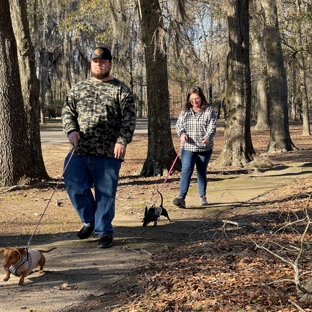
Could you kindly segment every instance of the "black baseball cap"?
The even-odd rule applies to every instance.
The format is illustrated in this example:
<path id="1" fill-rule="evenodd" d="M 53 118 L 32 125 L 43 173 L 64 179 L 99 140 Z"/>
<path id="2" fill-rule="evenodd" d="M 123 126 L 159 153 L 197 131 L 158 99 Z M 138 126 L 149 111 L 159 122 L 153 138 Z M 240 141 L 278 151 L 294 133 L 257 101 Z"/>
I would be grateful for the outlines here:
<path id="1" fill-rule="evenodd" d="M 102 59 L 111 61 L 112 60 L 112 56 L 110 50 L 104 47 L 96 47 L 92 52 L 91 57 L 92 61 L 94 59 Z"/>

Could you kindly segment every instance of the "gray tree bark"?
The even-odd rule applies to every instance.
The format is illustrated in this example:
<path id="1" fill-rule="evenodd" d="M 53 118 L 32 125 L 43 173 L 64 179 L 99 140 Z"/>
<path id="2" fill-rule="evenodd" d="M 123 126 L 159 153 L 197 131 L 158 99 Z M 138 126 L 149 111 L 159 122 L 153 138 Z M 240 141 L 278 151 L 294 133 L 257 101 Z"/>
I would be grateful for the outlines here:
<path id="1" fill-rule="evenodd" d="M 17 49 L 11 21 L 9 0 L 0 0 L 0 9 L 1 13 L 0 26 L 0 77 L 3 77 L 0 80 L 0 140 L 1 144 L 0 163 L 0 186 L 10 186 L 26 182 L 30 176 L 30 165 L 31 167 L 29 148 L 26 126 L 26 115 L 24 109 L 17 55 Z"/>
<path id="2" fill-rule="evenodd" d="M 268 94 L 267 92 L 269 110 L 270 138 L 268 148 L 268 152 L 280 152 L 291 151 L 294 147 L 290 138 L 288 118 L 288 95 L 286 74 L 281 44 L 281 40 L 278 25 L 278 18 L 277 13 L 276 0 L 263 0 L 261 4 L 263 8 L 265 25 L 264 34 L 264 39 L 265 43 L 267 64 L 268 84 Z"/>
<path id="3" fill-rule="evenodd" d="M 266 90 L 267 80 L 266 59 L 263 38 L 264 21 L 260 14 L 258 14 L 261 7 L 258 3 L 254 3 L 254 9 L 256 12 L 253 19 L 254 24 L 254 28 L 257 27 L 257 31 L 253 33 L 253 37 L 251 46 L 253 58 L 254 69 L 256 73 L 256 99 L 257 107 L 256 105 L 257 122 L 255 128 L 261 130 L 265 129 L 269 129 L 269 114 L 267 98 L 267 88 Z"/>
<path id="4" fill-rule="evenodd" d="M 302 134 L 307 136 L 311 135 L 309 121 L 309 106 L 307 86 L 306 63 L 305 57 L 302 51 L 299 56 L 299 69 L 300 83 L 300 87 L 302 102 L 302 111 L 303 129 Z M 299 18 L 298 29 L 299 27 L 298 42 L 299 47 L 302 47 L 303 45 L 307 46 L 309 42 L 304 42 L 304 40 L 302 32 L 305 28 L 304 23 L 300 17 L 302 13 L 301 1 L 296 0 L 296 4 L 297 10 L 297 14 Z"/>
<path id="5" fill-rule="evenodd" d="M 248 0 L 228 0 L 228 8 L 227 15 L 229 31 L 229 44 L 230 50 L 227 61 L 227 85 L 225 109 L 226 110 L 225 121 L 225 140 L 224 147 L 217 161 L 220 166 L 228 166 L 243 167 L 254 158 L 255 154 L 251 140 L 250 125 L 251 89 L 250 69 L 249 58 L 249 4 Z"/>
<path id="6" fill-rule="evenodd" d="M 33 172 L 31 177 L 37 177 L 37 179 L 47 179 L 49 178 L 45 168 L 42 154 L 40 134 L 39 113 L 39 82 L 36 75 L 35 68 L 35 56 L 33 46 L 30 37 L 29 26 L 27 16 L 26 3 L 22 0 L 10 0 L 10 9 L 12 24 L 17 45 L 18 59 L 24 105 L 27 119 L 26 130 L 30 146 L 30 151 L 31 155 L 30 160 L 32 163 L 31 167 Z"/>
<path id="7" fill-rule="evenodd" d="M 173 145 L 171 131 L 169 104 L 168 77 L 167 74 L 167 61 L 165 41 L 165 37 L 161 12 L 158 0 L 140 0 L 140 18 L 143 40 L 145 47 L 146 77 L 147 83 L 148 119 L 148 151 L 146 160 L 141 171 L 141 176 L 152 176 L 163 175 L 163 170 L 170 168 L 176 156 L 176 152 Z M 181 169 L 181 164 L 177 161 L 176 168 Z"/>

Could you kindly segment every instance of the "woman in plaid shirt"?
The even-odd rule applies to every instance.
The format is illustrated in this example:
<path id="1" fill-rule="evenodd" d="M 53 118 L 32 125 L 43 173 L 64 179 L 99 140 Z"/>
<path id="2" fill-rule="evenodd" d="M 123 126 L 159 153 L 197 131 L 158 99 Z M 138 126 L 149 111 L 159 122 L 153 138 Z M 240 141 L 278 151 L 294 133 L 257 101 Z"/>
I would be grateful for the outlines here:
<path id="1" fill-rule="evenodd" d="M 193 173 L 195 164 L 196 164 L 197 180 L 201 206 L 202 205 L 207 205 L 206 195 L 207 181 L 207 168 L 212 153 L 213 145 L 213 138 L 216 132 L 216 116 L 212 106 L 208 103 L 204 94 L 201 88 L 197 86 L 189 91 L 184 108 L 179 115 L 176 125 L 176 130 L 181 142 L 181 150 L 182 172 L 180 183 L 179 197 L 178 197 L 173 200 L 173 204 L 181 208 L 186 208 L 185 199 L 189 188 L 191 177 Z"/>

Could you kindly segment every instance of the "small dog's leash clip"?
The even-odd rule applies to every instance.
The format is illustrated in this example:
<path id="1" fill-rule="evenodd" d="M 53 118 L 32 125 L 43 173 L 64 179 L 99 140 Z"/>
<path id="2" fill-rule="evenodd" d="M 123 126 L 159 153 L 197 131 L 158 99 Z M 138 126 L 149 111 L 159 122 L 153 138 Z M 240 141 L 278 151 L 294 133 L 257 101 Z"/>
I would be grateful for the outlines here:
<path id="1" fill-rule="evenodd" d="M 26 245 L 27 246 L 22 247 L 26 250 L 26 253 L 28 251 L 31 239 L 29 239 Z"/>
<path id="2" fill-rule="evenodd" d="M 25 250 L 27 258 L 27 262 L 28 260 L 29 251 L 28 253 L 29 241 L 27 245 L 28 246 L 23 247 L 24 251 Z"/>

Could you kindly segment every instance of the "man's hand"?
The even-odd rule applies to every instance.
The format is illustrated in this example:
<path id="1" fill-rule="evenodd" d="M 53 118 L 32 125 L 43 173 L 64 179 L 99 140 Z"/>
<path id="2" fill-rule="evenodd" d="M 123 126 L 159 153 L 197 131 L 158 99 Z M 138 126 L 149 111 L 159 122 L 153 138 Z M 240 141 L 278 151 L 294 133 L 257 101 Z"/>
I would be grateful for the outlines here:
<path id="1" fill-rule="evenodd" d="M 125 156 L 126 152 L 126 146 L 123 145 L 119 143 L 116 143 L 115 146 L 114 151 L 114 155 L 116 159 L 118 159 L 123 160 Z"/>
<path id="2" fill-rule="evenodd" d="M 78 143 L 80 139 L 80 137 L 79 132 L 75 131 L 72 132 L 67 136 L 70 143 L 75 147 L 77 147 Z"/>

